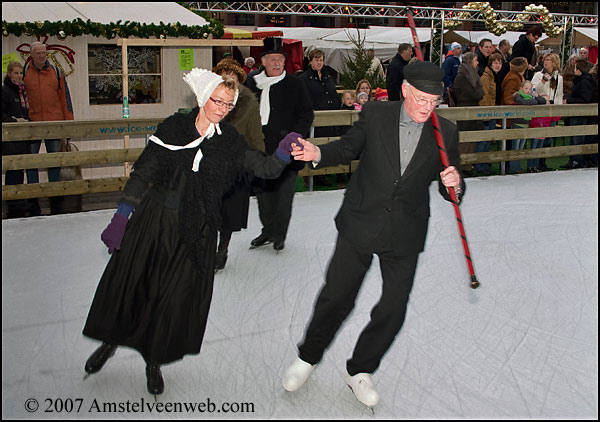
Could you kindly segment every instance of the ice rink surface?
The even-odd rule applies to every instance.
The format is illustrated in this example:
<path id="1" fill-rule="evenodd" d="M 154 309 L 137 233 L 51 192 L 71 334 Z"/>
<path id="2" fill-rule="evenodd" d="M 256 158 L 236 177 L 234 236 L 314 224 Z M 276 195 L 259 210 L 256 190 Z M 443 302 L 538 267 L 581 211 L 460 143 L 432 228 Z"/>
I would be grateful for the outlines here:
<path id="1" fill-rule="evenodd" d="M 345 384 L 345 363 L 380 294 L 380 271 L 376 258 L 357 299 L 356 306 L 323 359 L 304 386 L 293 394 L 281 388 L 281 375 L 294 358 L 338 234 L 332 221 L 343 199 L 343 191 L 297 193 L 285 250 L 277 255 L 271 246 L 248 250 L 249 241 L 260 232 L 256 201 L 252 199 L 248 230 L 233 235 L 226 269 L 216 275 L 212 305 L 202 352 L 162 368 L 166 389 L 157 402 L 146 392 L 145 364 L 137 352 L 122 347 L 100 372 L 84 380 L 84 362 L 99 343 L 84 337 L 81 333 L 95 289 L 109 256 L 99 237 L 115 210 L 2 221 L 2 417 L 25 419 L 185 419 L 598 419 L 598 173 L 596 168 L 570 171 L 470 179 L 461 209 L 480 289 L 472 290 L 452 206 L 438 195 L 436 183 L 431 186 L 431 217 L 425 251 L 421 255 L 405 324 L 373 378 L 382 399 L 373 412 L 358 402 Z"/>

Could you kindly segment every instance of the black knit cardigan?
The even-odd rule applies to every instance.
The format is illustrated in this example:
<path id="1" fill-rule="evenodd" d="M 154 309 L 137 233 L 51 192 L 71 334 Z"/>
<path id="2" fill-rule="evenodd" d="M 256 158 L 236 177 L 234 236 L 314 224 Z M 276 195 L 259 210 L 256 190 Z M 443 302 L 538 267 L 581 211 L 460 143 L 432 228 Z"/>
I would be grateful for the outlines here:
<path id="1" fill-rule="evenodd" d="M 203 154 L 197 173 L 191 169 L 198 147 L 173 151 L 152 142 L 148 144 L 134 165 L 130 178 L 123 191 L 122 200 L 137 205 L 150 188 L 179 191 L 179 234 L 188 248 L 192 261 L 198 263 L 202 249 L 201 235 L 204 225 L 208 224 L 211 229 L 217 230 L 221 221 L 220 209 L 222 196 L 238 178 L 243 177 L 248 171 L 264 177 L 277 177 L 286 164 L 273 157 L 265 157 L 263 153 L 249 149 L 243 137 L 228 123 L 220 123 L 221 135 L 216 134 L 199 144 Z M 195 121 L 199 111 L 197 106 L 189 114 L 177 113 L 169 117 L 158 126 L 155 136 L 166 144 L 183 146 L 200 137 L 195 126 Z"/>

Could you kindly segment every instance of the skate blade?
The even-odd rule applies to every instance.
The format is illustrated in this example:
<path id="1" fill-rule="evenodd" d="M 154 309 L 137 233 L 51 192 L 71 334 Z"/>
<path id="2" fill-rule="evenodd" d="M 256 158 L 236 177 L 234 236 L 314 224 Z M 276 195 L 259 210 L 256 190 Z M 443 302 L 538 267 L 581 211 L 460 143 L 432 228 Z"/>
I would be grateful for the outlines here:
<path id="1" fill-rule="evenodd" d="M 375 415 L 374 406 L 370 406 L 365 404 L 356 398 L 356 395 L 355 395 L 353 390 L 351 386 L 347 384 L 348 387 L 351 391 L 354 396 L 360 404 L 364 406 L 371 411 L 372 415 Z"/>
<path id="2" fill-rule="evenodd" d="M 251 245 L 249 248 L 249 250 L 260 248 L 267 245 L 271 243 L 272 242 L 267 242 L 269 243 L 266 243 L 262 245 L 254 246 L 256 245 Z"/>

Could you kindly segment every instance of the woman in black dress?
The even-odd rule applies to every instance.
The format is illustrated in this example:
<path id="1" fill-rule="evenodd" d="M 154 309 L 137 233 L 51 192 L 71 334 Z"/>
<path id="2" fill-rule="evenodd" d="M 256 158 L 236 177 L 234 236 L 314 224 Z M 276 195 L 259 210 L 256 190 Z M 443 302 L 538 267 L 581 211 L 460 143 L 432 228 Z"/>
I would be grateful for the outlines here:
<path id="1" fill-rule="evenodd" d="M 182 359 L 185 354 L 199 354 L 212 296 L 217 231 L 220 221 L 221 197 L 244 172 L 265 178 L 276 178 L 290 160 L 291 140 L 286 136 L 272 157 L 251 149 L 234 127 L 221 121 L 234 106 L 238 96 L 237 85 L 231 78 L 222 77 L 204 69 L 194 69 L 183 78 L 195 93 L 199 105 L 188 114 L 176 113 L 162 122 L 135 164 L 129 180 L 125 186 L 117 211 L 101 237 L 112 255 L 97 288 L 83 331 L 84 335 L 104 342 L 86 361 L 85 369 L 88 374 L 98 372 L 120 344 L 138 350 L 146 362 L 147 389 L 152 394 L 162 394 L 165 386 L 159 366 Z"/>

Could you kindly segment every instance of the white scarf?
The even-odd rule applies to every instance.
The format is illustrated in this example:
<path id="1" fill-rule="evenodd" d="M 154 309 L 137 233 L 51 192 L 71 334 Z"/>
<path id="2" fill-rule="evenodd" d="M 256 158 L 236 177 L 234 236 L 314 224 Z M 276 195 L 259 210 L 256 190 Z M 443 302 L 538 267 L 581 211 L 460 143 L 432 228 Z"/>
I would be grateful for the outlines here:
<path id="1" fill-rule="evenodd" d="M 200 145 L 203 140 L 208 139 L 212 137 L 216 131 L 218 135 L 221 135 L 222 133 L 220 129 L 219 124 L 210 123 L 205 135 L 200 137 L 184 146 L 177 146 L 169 144 L 165 144 L 162 140 L 153 135 L 148 139 L 170 150 L 180 150 L 185 149 L 194 148 Z M 199 148 L 194 158 L 192 168 L 193 172 L 197 172 L 199 168 L 199 164 L 203 157 L 201 149 Z"/>
<path id="2" fill-rule="evenodd" d="M 257 88 L 262 90 L 260 101 L 260 106 L 261 124 L 264 125 L 268 124 L 270 113 L 270 99 L 269 101 L 270 86 L 275 84 L 281 81 L 286 76 L 286 72 L 284 70 L 281 76 L 271 77 L 266 76 L 265 70 L 254 77 L 256 84 Z"/>

